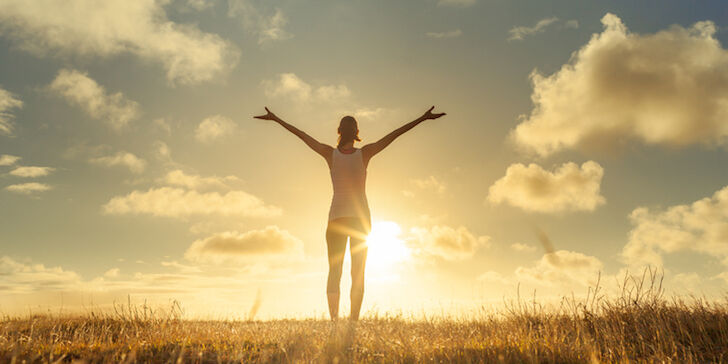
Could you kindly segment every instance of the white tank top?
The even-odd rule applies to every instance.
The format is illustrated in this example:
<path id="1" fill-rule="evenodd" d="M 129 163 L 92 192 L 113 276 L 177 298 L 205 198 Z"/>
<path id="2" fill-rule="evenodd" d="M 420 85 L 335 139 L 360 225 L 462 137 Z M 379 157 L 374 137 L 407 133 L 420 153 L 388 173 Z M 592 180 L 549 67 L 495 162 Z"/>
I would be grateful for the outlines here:
<path id="1" fill-rule="evenodd" d="M 332 161 L 330 169 L 333 188 L 333 196 L 329 214 L 329 221 L 342 217 L 356 217 L 370 220 L 370 213 L 366 197 L 365 190 L 366 170 L 363 163 L 361 148 L 350 154 L 341 153 L 338 148 L 334 148 L 332 156 Z"/>

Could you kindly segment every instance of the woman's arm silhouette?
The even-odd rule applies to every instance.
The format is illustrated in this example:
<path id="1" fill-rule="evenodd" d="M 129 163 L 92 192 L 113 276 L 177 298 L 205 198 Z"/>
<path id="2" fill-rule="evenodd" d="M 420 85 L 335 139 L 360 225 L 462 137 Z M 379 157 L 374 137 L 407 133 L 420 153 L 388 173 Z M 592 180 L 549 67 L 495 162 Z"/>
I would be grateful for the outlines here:
<path id="1" fill-rule="evenodd" d="M 368 144 L 361 148 L 365 164 L 365 166 L 372 157 L 384 149 L 395 140 L 399 136 L 413 128 L 420 123 L 426 120 L 439 118 L 447 114 L 445 113 L 431 113 L 435 106 L 430 107 L 423 115 L 388 134 L 375 143 Z"/>
<path id="2" fill-rule="evenodd" d="M 254 118 L 265 120 L 271 120 L 276 122 L 292 133 L 300 138 L 307 145 L 316 152 L 325 158 L 330 165 L 333 147 L 319 142 L 315 139 L 299 129 L 289 124 L 274 114 L 266 106 L 265 108 L 267 114 L 258 116 L 254 116 Z"/>

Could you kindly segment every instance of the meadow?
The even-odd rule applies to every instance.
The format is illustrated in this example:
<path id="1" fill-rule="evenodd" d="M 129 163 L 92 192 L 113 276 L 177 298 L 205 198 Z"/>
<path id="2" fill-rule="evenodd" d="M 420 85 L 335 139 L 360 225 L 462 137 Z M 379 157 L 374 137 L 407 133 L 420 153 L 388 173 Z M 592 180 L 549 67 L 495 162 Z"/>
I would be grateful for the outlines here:
<path id="1" fill-rule="evenodd" d="M 4 317 L 0 323 L 0 362 L 19 363 L 23 362 L 216 363 L 240 362 L 247 363 L 311 362 L 334 363 L 418 363 L 422 362 L 507 363 L 679 362 L 684 363 L 728 362 L 728 301 L 709 301 L 698 298 L 682 299 L 665 297 L 660 276 L 650 271 L 640 279 L 625 279 L 620 295 L 612 298 L 601 295 L 598 286 L 583 298 L 566 297 L 556 306 L 547 308 L 537 302 L 518 299 L 511 301 L 504 310 L 493 313 L 482 313 L 469 318 L 410 318 L 399 316 L 369 316 L 358 322 L 313 319 L 260 321 L 252 320 L 209 321 L 184 319 L 181 308 L 176 304 L 164 311 L 154 310 L 146 306 L 120 305 L 112 312 L 72 316 L 36 315 L 25 317 Z"/>

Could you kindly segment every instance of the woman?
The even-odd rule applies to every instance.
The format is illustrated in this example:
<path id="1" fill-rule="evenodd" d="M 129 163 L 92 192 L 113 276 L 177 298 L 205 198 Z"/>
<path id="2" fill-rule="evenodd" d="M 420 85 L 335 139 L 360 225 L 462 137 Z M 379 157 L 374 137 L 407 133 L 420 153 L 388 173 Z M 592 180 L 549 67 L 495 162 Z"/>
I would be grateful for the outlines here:
<path id="1" fill-rule="evenodd" d="M 371 158 L 385 148 L 399 136 L 425 120 L 441 118 L 446 113 L 432 113 L 434 105 L 420 117 L 393 131 L 375 143 L 368 144 L 359 149 L 354 147 L 355 141 L 360 141 L 357 121 L 351 116 L 343 117 L 338 128 L 339 140 L 336 148 L 319 142 L 307 134 L 279 118 L 266 107 L 267 114 L 253 117 L 260 119 L 275 121 L 302 140 L 312 149 L 326 159 L 330 170 L 334 192 L 330 209 L 326 234 L 329 262 L 329 269 L 327 291 L 328 302 L 331 319 L 335 320 L 338 316 L 340 282 L 342 271 L 342 266 L 348 237 L 350 243 L 352 284 L 351 291 L 351 320 L 358 320 L 364 292 L 364 273 L 367 253 L 366 238 L 369 233 L 371 225 L 370 213 L 365 192 L 366 168 Z"/>

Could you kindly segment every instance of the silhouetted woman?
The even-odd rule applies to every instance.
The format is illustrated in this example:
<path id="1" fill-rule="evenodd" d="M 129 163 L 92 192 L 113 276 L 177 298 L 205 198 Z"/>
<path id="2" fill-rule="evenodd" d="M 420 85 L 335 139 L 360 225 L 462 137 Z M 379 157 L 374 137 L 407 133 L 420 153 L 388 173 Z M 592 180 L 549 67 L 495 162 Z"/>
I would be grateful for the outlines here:
<path id="1" fill-rule="evenodd" d="M 439 118 L 446 113 L 432 113 L 434 105 L 420 117 L 393 131 L 375 143 L 368 144 L 359 149 L 354 147 L 355 141 L 360 141 L 357 121 L 351 116 L 343 117 L 338 128 L 339 140 L 336 148 L 319 142 L 302 131 L 279 118 L 266 107 L 267 114 L 254 117 L 265 120 L 273 120 L 301 139 L 312 149 L 326 159 L 330 170 L 334 193 L 329 213 L 326 235 L 329 263 L 327 294 L 330 314 L 332 321 L 338 317 L 340 279 L 342 272 L 342 266 L 348 237 L 350 243 L 352 284 L 351 291 L 351 319 L 357 321 L 361 307 L 364 289 L 364 275 L 367 253 L 366 238 L 371 228 L 371 219 L 365 191 L 366 168 L 370 159 L 385 148 L 399 136 L 426 120 Z"/>

